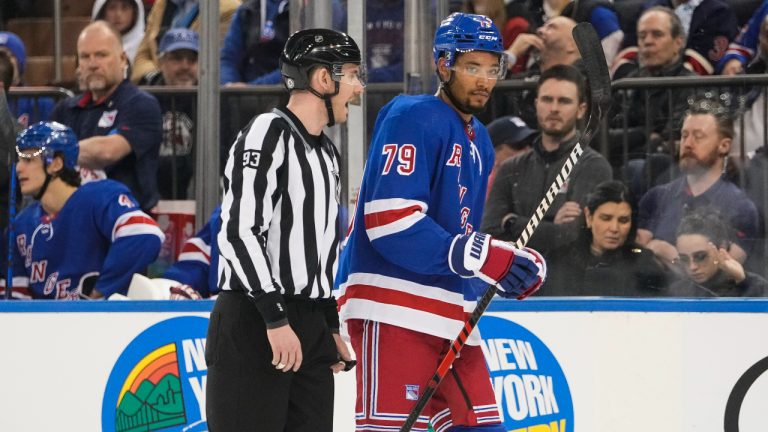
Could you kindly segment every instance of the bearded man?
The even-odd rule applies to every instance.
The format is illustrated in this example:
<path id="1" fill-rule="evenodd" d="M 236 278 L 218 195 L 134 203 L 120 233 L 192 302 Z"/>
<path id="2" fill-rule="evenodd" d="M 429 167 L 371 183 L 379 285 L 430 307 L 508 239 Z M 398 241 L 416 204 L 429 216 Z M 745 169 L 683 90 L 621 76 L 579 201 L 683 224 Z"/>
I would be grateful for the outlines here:
<path id="1" fill-rule="evenodd" d="M 679 222 L 683 217 L 695 209 L 706 207 L 718 212 L 730 223 L 734 233 L 734 242 L 729 245 L 728 252 L 741 263 L 745 261 L 757 236 L 758 218 L 756 207 L 741 189 L 723 178 L 734 133 L 734 122 L 725 108 L 715 101 L 703 100 L 695 103 L 685 114 L 681 132 L 681 139 L 679 147 L 679 167 L 683 176 L 669 183 L 654 187 L 645 194 L 639 204 L 637 242 L 653 251 L 659 258 L 668 263 L 674 262 L 678 255 L 674 243 Z"/>

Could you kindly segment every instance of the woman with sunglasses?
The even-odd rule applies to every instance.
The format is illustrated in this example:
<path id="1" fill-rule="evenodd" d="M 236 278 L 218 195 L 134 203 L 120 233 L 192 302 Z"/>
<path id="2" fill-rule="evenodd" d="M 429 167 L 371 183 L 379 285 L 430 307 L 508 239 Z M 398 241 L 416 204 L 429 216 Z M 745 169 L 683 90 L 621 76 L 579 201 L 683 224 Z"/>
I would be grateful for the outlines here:
<path id="1" fill-rule="evenodd" d="M 587 197 L 583 215 L 584 226 L 577 240 L 548 257 L 550 272 L 549 277 L 537 295 L 560 296 L 586 295 L 593 296 L 661 296 L 671 276 L 657 260 L 652 252 L 634 243 L 636 223 L 632 215 L 632 199 L 626 186 L 618 181 L 607 181 L 597 185 Z"/>
<path id="2" fill-rule="evenodd" d="M 678 256 L 675 262 L 681 267 L 687 278 L 674 283 L 670 288 L 669 295 L 679 297 L 760 297 L 768 295 L 768 281 L 756 274 L 745 271 L 744 267 L 727 252 L 729 241 L 730 228 L 718 213 L 709 209 L 700 209 L 683 217 L 677 231 L 676 245 Z"/>

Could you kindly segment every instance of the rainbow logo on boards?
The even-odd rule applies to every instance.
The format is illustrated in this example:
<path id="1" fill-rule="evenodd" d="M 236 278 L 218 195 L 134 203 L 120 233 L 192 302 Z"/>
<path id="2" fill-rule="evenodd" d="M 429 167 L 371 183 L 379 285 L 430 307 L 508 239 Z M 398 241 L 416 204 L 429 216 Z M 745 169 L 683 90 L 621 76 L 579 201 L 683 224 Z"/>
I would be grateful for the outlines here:
<path id="1" fill-rule="evenodd" d="M 115 363 L 107 383 L 102 406 L 102 430 L 120 432 L 153 431 L 199 431 L 208 430 L 205 418 L 205 390 L 207 371 L 204 355 L 208 319 L 200 317 L 179 317 L 162 321 L 150 327 L 136 337 L 126 348 Z"/>

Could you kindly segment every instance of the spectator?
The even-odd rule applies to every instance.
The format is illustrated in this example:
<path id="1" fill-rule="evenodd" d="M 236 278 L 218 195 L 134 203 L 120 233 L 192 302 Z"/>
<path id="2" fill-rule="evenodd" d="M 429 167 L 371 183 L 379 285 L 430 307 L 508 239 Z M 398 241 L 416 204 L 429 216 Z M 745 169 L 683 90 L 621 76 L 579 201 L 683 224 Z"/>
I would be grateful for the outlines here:
<path id="1" fill-rule="evenodd" d="M 80 140 L 79 167 L 92 171 L 82 171 L 83 177 L 100 179 L 106 177 L 122 182 L 129 188 L 144 210 L 152 210 L 159 198 L 157 183 L 157 170 L 159 146 L 162 139 L 162 119 L 159 104 L 155 98 L 137 88 L 124 77 L 128 66 L 126 56 L 122 49 L 120 35 L 102 20 L 87 25 L 78 36 L 77 45 L 79 79 L 86 90 L 84 94 L 61 101 L 56 107 L 52 115 L 53 119 L 72 128 Z"/>
<path id="2" fill-rule="evenodd" d="M 715 67 L 725 54 L 729 44 L 738 34 L 738 21 L 729 3 L 724 0 L 650 0 L 644 6 L 645 10 L 641 12 L 641 17 L 646 11 L 660 7 L 668 8 L 674 12 L 681 22 L 682 34 L 687 36 L 684 53 L 684 65 L 698 75 L 709 75 L 715 73 Z M 640 44 L 639 29 L 637 35 L 629 34 L 625 37 L 624 46 L 633 47 Z M 618 57 L 632 57 L 633 49 L 622 51 Z"/>
<path id="3" fill-rule="evenodd" d="M 577 23 L 568 17 L 554 17 L 537 29 L 535 34 L 523 34 L 518 36 L 513 44 L 505 51 L 508 57 L 507 65 L 511 68 L 513 73 L 522 70 L 530 70 L 542 72 L 557 64 L 573 64 L 581 57 L 572 35 L 572 31 Z M 531 52 L 535 52 L 537 56 L 535 63 L 528 66 L 520 63 L 520 59 Z"/>
<path id="4" fill-rule="evenodd" d="M 758 9 L 754 12 L 747 25 L 737 37 L 729 46 L 725 54 L 720 60 L 717 66 L 719 72 L 724 75 L 734 75 L 743 72 L 745 67 L 752 61 L 758 47 L 761 30 L 763 24 L 768 14 L 768 0 L 765 0 Z"/>
<path id="5" fill-rule="evenodd" d="M 528 20 L 521 16 L 512 16 L 508 19 L 507 9 L 504 0 L 464 0 L 461 9 L 463 12 L 483 15 L 492 19 L 502 35 L 504 49 L 509 48 L 514 40 L 521 34 L 527 32 L 530 28 L 530 24 Z"/>
<path id="6" fill-rule="evenodd" d="M 581 57 L 572 35 L 572 31 L 576 24 L 572 19 L 565 17 L 554 17 L 538 29 L 535 34 L 521 34 L 506 51 L 508 60 L 507 66 L 514 72 L 523 71 L 513 77 L 533 81 L 539 80 L 542 73 L 552 67 L 559 64 L 573 65 L 582 68 Z M 508 112 L 515 113 L 533 128 L 538 128 L 537 117 L 535 110 L 536 92 L 525 90 L 516 94 L 510 99 L 511 107 L 501 109 L 501 112 Z M 537 60 L 532 63 L 525 64 L 523 58 L 532 53 Z"/>
<path id="7" fill-rule="evenodd" d="M 17 297 L 30 297 L 34 299 L 68 299 L 109 297 L 113 293 L 126 294 L 132 275 L 143 270 L 157 257 L 164 236 L 157 224 L 146 214 L 140 210 L 136 201 L 124 185 L 110 180 L 80 186 L 80 178 L 75 166 L 78 159 L 78 141 L 72 129 L 54 122 L 40 122 L 23 131 L 16 139 L 16 149 L 19 159 L 16 172 L 22 192 L 34 197 L 35 201 L 21 212 L 14 222 L 15 237 L 13 290 Z"/>
<path id="8" fill-rule="evenodd" d="M 611 127 L 618 131 L 612 131 L 611 148 L 611 161 L 615 167 L 622 163 L 617 157 L 623 154 L 624 139 L 628 142 L 626 151 L 630 158 L 644 157 L 649 148 L 653 151 L 666 151 L 678 137 L 680 120 L 688 105 L 688 99 L 693 96 L 694 90 L 680 89 L 651 88 L 629 90 L 621 93 L 615 98 L 612 113 Z M 645 11 L 641 16 L 636 27 L 639 41 L 637 62 L 625 64 L 615 71 L 613 78 L 634 77 L 644 78 L 659 77 L 693 76 L 695 74 L 683 66 L 681 54 L 685 41 L 685 35 L 681 21 L 671 9 L 663 7 L 654 7 Z"/>
<path id="9" fill-rule="evenodd" d="M 592 0 L 581 0 L 577 1 L 569 0 L 543 0 L 543 6 L 544 10 L 550 18 L 556 16 L 566 16 L 578 23 L 587 21 L 593 25 L 600 40 L 608 65 L 612 62 L 621 47 L 624 37 L 624 33 L 620 25 L 619 15 L 610 1 Z"/>
<path id="10" fill-rule="evenodd" d="M 176 290 L 190 293 L 189 288 L 193 290 L 195 294 L 189 294 L 188 298 L 208 298 L 217 295 L 219 291 L 217 279 L 218 275 L 216 269 L 218 268 L 219 252 L 217 238 L 221 222 L 220 217 L 221 209 L 219 205 L 213 212 L 211 217 L 202 229 L 193 237 L 185 241 L 177 261 L 163 273 L 163 278 L 179 282 L 186 289 Z"/>
<path id="11" fill-rule="evenodd" d="M 367 51 L 365 57 L 368 77 L 367 82 L 403 82 L 404 42 L 404 14 L 405 0 L 374 0 L 365 2 L 366 10 L 366 39 Z M 335 11 L 334 16 L 340 17 L 339 21 L 334 23 L 334 28 L 345 30 L 347 26 L 347 17 L 343 2 L 334 2 Z"/>
<path id="12" fill-rule="evenodd" d="M 25 127 L 34 122 L 49 119 L 54 103 L 52 99 L 48 97 L 20 97 L 18 98 L 8 98 L 9 102 L 9 108 L 20 124 Z M 26 50 L 23 42 L 16 34 L 9 32 L 0 32 L 0 51 L 7 53 L 10 57 L 13 67 L 13 81 L 7 84 L 11 86 L 24 86 L 23 76 L 26 64 Z"/>
<path id="13" fill-rule="evenodd" d="M 100 20 L 106 21 L 118 31 L 122 37 L 122 44 L 128 58 L 129 63 L 133 63 L 135 57 L 140 43 L 144 36 L 145 26 L 144 13 L 144 6 L 141 0 L 96 0 L 93 6 L 91 17 L 93 21 Z"/>
<path id="14" fill-rule="evenodd" d="M 743 104 L 740 114 L 743 126 L 743 134 L 741 127 L 736 127 L 735 144 L 730 152 L 735 155 L 743 155 L 751 158 L 759 148 L 764 147 L 768 139 L 765 135 L 764 128 L 766 120 L 765 102 L 765 86 L 756 86 L 747 90 L 746 95 L 739 99 Z M 746 74 L 763 74 L 768 73 L 768 14 L 763 19 L 760 29 L 757 55 L 746 68 Z M 739 60 L 733 59 L 737 64 L 741 67 Z"/>
<path id="15" fill-rule="evenodd" d="M 578 295 L 601 296 L 659 296 L 667 288 L 669 274 L 652 252 L 635 244 L 636 221 L 632 213 L 633 200 L 627 187 L 619 181 L 611 180 L 600 184 L 587 196 L 582 227 L 577 240 L 564 248 L 554 251 L 548 259 L 550 274 L 537 295 L 562 296 Z"/>
<path id="16" fill-rule="evenodd" d="M 221 85 L 268 84 L 279 84 L 282 80 L 279 69 L 278 58 L 289 35 L 288 0 L 246 0 L 238 8 L 232 21 L 221 49 Z"/>
<path id="17" fill-rule="evenodd" d="M 756 274 L 745 271 L 741 263 L 728 252 L 731 239 L 730 228 L 717 212 L 710 209 L 701 209 L 690 214 L 683 218 L 677 231 L 676 246 L 678 253 L 676 261 L 683 269 L 687 278 L 674 283 L 670 288 L 669 295 L 681 297 L 765 297 L 768 293 L 768 281 Z"/>
<path id="18" fill-rule="evenodd" d="M 746 167 L 743 171 L 742 184 L 745 192 L 755 205 L 758 213 L 758 233 L 757 240 L 746 264 L 750 270 L 765 276 L 767 271 L 765 258 L 766 238 L 768 231 L 768 224 L 766 216 L 768 209 L 768 149 L 761 137 L 760 142 L 761 146 L 757 148 L 751 158 L 747 160 Z M 754 102 L 752 106 L 761 110 L 762 102 Z M 760 86 L 761 99 L 763 90 Z M 759 121 L 764 124 L 764 118 Z M 746 120 L 744 126 L 748 127 Z"/>
<path id="19" fill-rule="evenodd" d="M 724 0 L 654 0 L 657 4 L 674 8 L 675 12 L 681 19 L 687 37 L 686 51 L 688 62 L 693 71 L 701 75 L 715 74 L 715 67 L 726 52 L 730 42 L 734 40 L 739 32 L 739 25 L 736 16 L 728 2 Z"/>
<path id="20" fill-rule="evenodd" d="M 667 264 L 678 256 L 674 244 L 679 221 L 688 213 L 698 208 L 709 207 L 718 209 L 735 230 L 736 238 L 727 251 L 742 264 L 750 253 L 752 243 L 757 235 L 758 216 L 755 206 L 738 187 L 722 178 L 734 133 L 733 122 L 725 108 L 715 101 L 703 100 L 694 104 L 685 114 L 682 128 L 679 155 L 679 166 L 683 176 L 676 180 L 650 189 L 640 200 L 637 242 L 650 249 Z"/>
<path id="21" fill-rule="evenodd" d="M 534 141 L 532 151 L 507 161 L 501 165 L 491 188 L 482 222 L 481 231 L 503 240 L 516 240 L 522 232 L 530 216 L 535 212 L 544 192 L 554 181 L 573 148 L 581 137 L 577 129 L 577 122 L 583 118 L 587 110 L 584 78 L 575 67 L 564 65 L 556 65 L 542 73 L 537 89 L 538 95 L 535 105 L 541 133 Z M 572 172 L 566 187 L 560 191 L 529 242 L 529 246 L 537 250 L 552 251 L 575 240 L 578 233 L 578 219 L 587 194 L 598 184 L 612 177 L 610 166 L 602 156 L 591 148 L 584 146 L 584 152 Z"/>
<path id="22" fill-rule="evenodd" d="M 542 17 L 543 19 L 542 6 L 541 1 L 515 0 L 510 1 L 505 1 L 505 8 L 507 20 L 502 34 L 504 39 L 505 49 L 509 48 L 514 41 L 520 34 L 527 33 L 537 28 L 543 24 Z"/>
<path id="23" fill-rule="evenodd" d="M 163 115 L 163 140 L 160 146 L 157 178 L 160 195 L 162 199 L 185 199 L 189 196 L 188 190 L 192 181 L 194 168 L 195 105 L 196 95 L 177 95 L 172 97 L 166 96 L 158 97 Z M 159 48 L 159 70 L 148 73 L 139 83 L 139 85 L 159 86 L 196 86 L 198 81 L 198 67 L 199 38 L 197 32 L 184 28 L 175 28 L 167 31 L 161 40 Z"/>
<path id="24" fill-rule="evenodd" d="M 158 45 L 162 37 L 169 28 L 176 28 L 180 27 L 189 28 L 198 32 L 200 28 L 199 5 L 198 0 L 155 0 L 148 17 L 144 36 L 138 49 L 131 73 L 131 80 L 137 82 L 147 73 L 158 68 Z M 219 0 L 219 29 L 220 43 L 222 43 L 230 22 L 237 8 L 240 4 L 240 0 Z"/>
<path id="25" fill-rule="evenodd" d="M 519 154 L 524 153 L 530 150 L 536 131 L 528 127 L 524 121 L 518 117 L 512 116 L 506 116 L 497 119 L 488 124 L 487 129 L 494 147 L 495 157 L 493 170 L 489 177 L 488 183 L 493 184 L 495 173 L 503 162 Z"/>

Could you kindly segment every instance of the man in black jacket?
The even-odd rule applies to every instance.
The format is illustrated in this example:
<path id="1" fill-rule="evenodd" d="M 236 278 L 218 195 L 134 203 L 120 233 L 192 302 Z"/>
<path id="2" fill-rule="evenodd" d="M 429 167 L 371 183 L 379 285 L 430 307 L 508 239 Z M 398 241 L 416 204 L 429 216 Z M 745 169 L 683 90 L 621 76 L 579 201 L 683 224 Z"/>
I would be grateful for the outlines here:
<path id="1" fill-rule="evenodd" d="M 504 240 L 517 240 L 544 195 L 554 180 L 571 151 L 581 137 L 577 128 L 578 121 L 583 119 L 587 111 L 584 78 L 576 68 L 566 65 L 556 65 L 541 74 L 537 90 L 538 95 L 535 105 L 541 133 L 534 142 L 532 151 L 508 160 L 500 166 L 491 188 L 482 222 L 481 231 Z M 612 178 L 611 168 L 606 160 L 597 152 L 589 148 L 585 148 L 568 181 L 560 191 L 529 242 L 529 246 L 545 253 L 573 241 L 578 233 L 578 220 L 586 195 L 598 184 Z"/>

